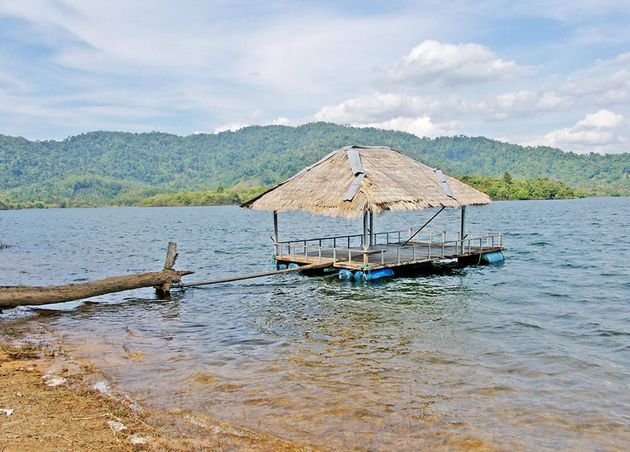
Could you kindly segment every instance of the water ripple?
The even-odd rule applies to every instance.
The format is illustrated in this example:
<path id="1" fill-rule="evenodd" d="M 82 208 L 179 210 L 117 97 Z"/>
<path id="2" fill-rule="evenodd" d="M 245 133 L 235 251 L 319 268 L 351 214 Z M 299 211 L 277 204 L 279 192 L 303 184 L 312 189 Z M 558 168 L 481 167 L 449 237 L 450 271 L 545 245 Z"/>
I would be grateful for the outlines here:
<path id="1" fill-rule="evenodd" d="M 630 198 L 602 198 L 547 202 L 503 202 L 469 210 L 469 229 L 506 231 L 507 259 L 503 267 L 473 267 L 417 278 L 399 278 L 375 285 L 355 285 L 329 277 L 315 278 L 287 275 L 187 291 L 167 300 L 156 300 L 151 289 L 98 297 L 91 303 L 76 303 L 39 311 L 38 317 L 66 337 L 76 355 L 94 360 L 125 389 L 137 393 L 156 406 L 188 408 L 201 414 L 255 429 L 261 426 L 278 436 L 339 449 L 391 449 L 488 447 L 502 449 L 623 449 L 630 441 L 627 388 L 630 384 L 630 270 L 626 260 L 630 252 Z M 231 207 L 212 208 L 49 210 L 3 212 L 2 232 L 14 246 L 0 250 L 1 284 L 50 284 L 160 268 L 167 240 L 177 241 L 180 250 L 179 267 L 197 270 L 199 278 L 271 269 L 269 240 L 270 215 Z M 315 218 L 301 214 L 283 214 L 283 238 L 290 238 L 293 227 L 307 235 L 336 234 L 361 229 L 358 222 Z M 432 211 L 379 215 L 376 224 L 393 230 L 421 223 Z M 437 229 L 458 226 L 457 211 L 438 217 Z M 27 309 L 0 313 L 2 322 L 33 314 Z M 144 358 L 129 360 L 129 351 Z"/>

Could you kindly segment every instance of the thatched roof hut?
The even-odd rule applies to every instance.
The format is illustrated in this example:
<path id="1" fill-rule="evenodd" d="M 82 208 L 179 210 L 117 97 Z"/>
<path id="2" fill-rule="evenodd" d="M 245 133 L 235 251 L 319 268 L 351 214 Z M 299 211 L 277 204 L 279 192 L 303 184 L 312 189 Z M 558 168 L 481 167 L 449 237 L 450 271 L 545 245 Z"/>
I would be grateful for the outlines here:
<path id="1" fill-rule="evenodd" d="M 491 201 L 487 195 L 437 170 L 416 161 L 388 147 L 347 146 L 331 153 L 313 165 L 304 169 L 292 177 L 241 206 L 255 210 L 282 211 L 303 210 L 316 215 L 339 216 L 351 218 L 370 212 L 378 214 L 386 210 L 401 211 L 440 207 L 461 207 L 487 204 Z"/>

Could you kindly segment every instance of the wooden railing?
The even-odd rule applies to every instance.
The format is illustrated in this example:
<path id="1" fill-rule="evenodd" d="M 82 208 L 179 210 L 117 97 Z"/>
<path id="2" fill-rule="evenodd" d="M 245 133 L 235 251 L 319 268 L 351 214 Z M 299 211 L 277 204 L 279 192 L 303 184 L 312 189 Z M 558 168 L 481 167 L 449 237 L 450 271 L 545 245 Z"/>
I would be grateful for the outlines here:
<path id="1" fill-rule="evenodd" d="M 329 248 L 334 248 L 339 246 L 343 246 L 350 248 L 353 246 L 363 246 L 364 237 L 363 234 L 353 234 L 349 235 L 343 235 L 291 240 L 285 241 L 279 241 L 278 244 L 304 244 L 302 245 L 316 244 L 322 246 L 328 245 Z M 414 228 L 408 228 L 410 229 L 378 232 L 372 234 L 372 246 L 379 244 L 391 244 L 402 243 L 414 235 L 419 230 Z M 446 231 L 439 231 L 428 229 L 424 229 L 421 234 L 414 237 L 414 241 L 418 241 L 420 237 L 425 237 L 431 240 L 434 237 L 442 236 L 442 240 L 445 240 Z"/>
<path id="2" fill-rule="evenodd" d="M 397 231 L 381 232 L 373 235 L 385 239 L 380 245 L 375 238 L 371 247 L 362 247 L 363 237 L 359 235 L 338 236 L 299 240 L 283 241 L 275 244 L 275 254 L 277 258 L 287 259 L 303 257 L 307 260 L 321 262 L 325 259 L 332 259 L 333 264 L 340 262 L 356 262 L 357 257 L 361 258 L 360 262 L 368 264 L 369 256 L 379 253 L 381 266 L 385 264 L 385 253 L 393 249 L 384 245 L 400 245 L 394 247 L 396 254 L 395 260 L 389 262 L 399 264 L 437 258 L 443 259 L 466 255 L 503 247 L 503 234 L 494 232 L 469 233 L 462 239 L 459 232 L 455 234 L 455 238 L 448 240 L 446 231 L 424 231 L 409 242 L 403 245 L 403 239 L 407 239 L 401 233 L 406 232 L 410 238 L 413 234 L 413 230 Z M 351 244 L 356 237 L 361 239 L 358 247 L 346 246 L 338 247 L 337 243 Z"/>

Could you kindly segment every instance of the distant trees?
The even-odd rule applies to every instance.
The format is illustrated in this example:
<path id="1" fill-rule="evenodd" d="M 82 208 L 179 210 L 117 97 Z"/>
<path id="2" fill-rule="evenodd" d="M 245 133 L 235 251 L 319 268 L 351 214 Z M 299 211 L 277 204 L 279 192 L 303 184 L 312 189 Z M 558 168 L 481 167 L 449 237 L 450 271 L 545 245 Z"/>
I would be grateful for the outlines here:
<path id="1" fill-rule="evenodd" d="M 502 178 L 494 178 L 486 176 L 460 176 L 459 179 L 468 184 L 487 194 L 493 199 L 497 200 L 552 199 L 558 199 L 571 198 L 583 196 L 587 194 L 579 190 L 575 190 L 558 181 L 554 181 L 547 178 L 525 179 L 513 179 L 508 172 L 505 172 Z"/>
<path id="2" fill-rule="evenodd" d="M 204 190 L 189 192 L 162 194 L 157 195 L 146 198 L 140 201 L 139 205 L 147 207 L 186 206 L 204 206 L 223 205 L 240 204 L 256 196 L 268 188 L 260 185 L 256 187 L 227 189 L 220 187 L 215 190 Z"/>
<path id="3" fill-rule="evenodd" d="M 0 194 L 7 203 L 31 206 L 35 203 L 72 206 L 136 204 L 146 197 L 175 192 L 212 191 L 223 196 L 242 180 L 250 186 L 269 185 L 279 182 L 319 159 L 332 150 L 350 144 L 390 146 L 422 162 L 451 174 L 486 176 L 499 179 L 503 185 L 495 187 L 498 197 L 550 196 L 562 190 L 544 192 L 545 182 L 537 182 L 536 187 L 520 185 L 519 180 L 539 178 L 562 182 L 591 194 L 613 194 L 630 195 L 630 154 L 604 155 L 595 154 L 579 155 L 547 147 L 524 147 L 479 137 L 457 137 L 421 138 L 406 133 L 367 128 L 354 128 L 325 123 L 311 123 L 299 127 L 269 126 L 250 127 L 234 132 L 194 135 L 183 137 L 161 133 L 90 132 L 61 141 L 32 142 L 24 139 L 0 135 Z M 181 202 L 199 202 L 195 197 Z"/>

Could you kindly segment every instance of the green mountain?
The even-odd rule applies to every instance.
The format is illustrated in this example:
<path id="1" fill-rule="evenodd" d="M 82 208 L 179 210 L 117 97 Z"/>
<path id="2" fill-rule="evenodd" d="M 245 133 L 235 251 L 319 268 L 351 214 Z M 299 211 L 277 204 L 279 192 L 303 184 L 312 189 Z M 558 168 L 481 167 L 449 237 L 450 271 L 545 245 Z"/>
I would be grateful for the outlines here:
<path id="1" fill-rule="evenodd" d="M 326 123 L 312 123 L 297 127 L 275 126 L 256 126 L 218 134 L 199 134 L 183 137 L 162 133 L 91 132 L 59 141 L 30 141 L 26 139 L 0 135 L 0 199 L 21 203 L 93 205 L 134 203 L 147 196 L 176 191 L 191 191 L 233 186 L 240 182 L 250 186 L 273 184 L 291 175 L 334 149 L 350 144 L 391 146 L 426 164 L 440 168 L 450 174 L 500 177 L 507 171 L 515 178 L 533 179 L 542 177 L 558 180 L 592 194 L 611 194 L 630 195 L 630 154 L 606 155 L 593 154 L 579 155 L 548 147 L 525 147 L 480 137 L 464 137 L 419 138 L 407 133 L 367 128 L 355 128 Z"/>

